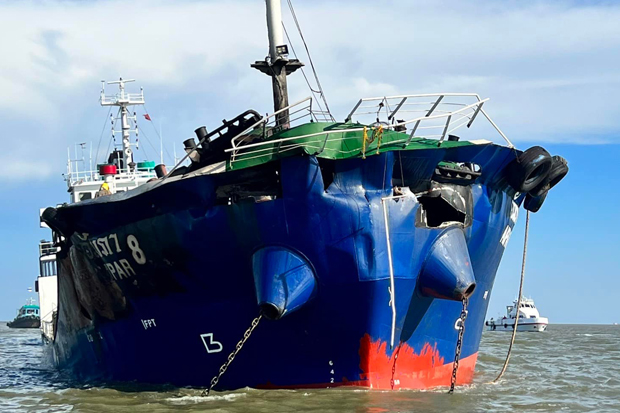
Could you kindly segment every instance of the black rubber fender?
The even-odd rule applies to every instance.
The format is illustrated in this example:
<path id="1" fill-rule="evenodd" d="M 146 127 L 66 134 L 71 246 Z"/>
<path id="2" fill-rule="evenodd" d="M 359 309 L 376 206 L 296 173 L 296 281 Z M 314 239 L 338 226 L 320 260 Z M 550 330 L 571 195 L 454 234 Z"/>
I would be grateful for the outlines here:
<path id="1" fill-rule="evenodd" d="M 47 207 L 41 215 L 41 220 L 47 224 L 52 230 L 61 234 L 66 238 L 70 236 L 72 232 L 70 230 L 68 225 L 57 217 L 58 213 L 57 209 L 53 207 Z"/>
<path id="2" fill-rule="evenodd" d="M 525 198 L 524 203 L 524 208 L 529 211 L 535 213 L 540 209 L 544 202 L 547 196 L 548 191 L 544 190 L 540 195 L 536 196 L 531 195 L 528 193 Z"/>
<path id="3" fill-rule="evenodd" d="M 569 170 L 567 161 L 562 157 L 557 155 L 552 157 L 552 166 L 546 178 L 543 182 L 529 192 L 534 196 L 538 196 L 544 192 L 549 190 L 559 183 L 567 174 Z"/>
<path id="4" fill-rule="evenodd" d="M 551 169 L 553 162 L 551 157 L 545 149 L 539 146 L 534 146 L 521 153 L 517 158 L 510 163 L 506 169 L 506 178 L 509 184 L 518 192 L 528 192 L 540 185 L 546 179 L 548 174 Z"/>

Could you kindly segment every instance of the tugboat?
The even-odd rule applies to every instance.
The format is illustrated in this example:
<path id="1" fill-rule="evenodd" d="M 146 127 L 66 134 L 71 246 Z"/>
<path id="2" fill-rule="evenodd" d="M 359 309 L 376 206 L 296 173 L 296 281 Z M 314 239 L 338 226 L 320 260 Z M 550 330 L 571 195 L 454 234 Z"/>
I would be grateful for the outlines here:
<path id="1" fill-rule="evenodd" d="M 40 328 L 39 306 L 35 304 L 33 299 L 29 299 L 26 304 L 19 309 L 18 314 L 13 321 L 6 323 L 9 328 Z"/>
<path id="2" fill-rule="evenodd" d="M 567 161 L 536 146 L 525 151 L 517 150 L 486 113 L 486 100 L 473 93 L 404 94 L 360 99 L 340 123 L 312 97 L 288 105 L 286 77 L 304 65 L 289 56 L 283 38 L 279 0 L 266 1 L 270 51 L 267 59 L 251 65 L 272 78 L 275 112 L 265 116 L 249 109 L 209 131 L 203 126 L 195 130 L 197 138 L 184 141 L 186 157 L 169 171 L 162 165 L 142 171 L 133 160 L 128 107 L 143 98 L 126 93 L 122 78 L 116 96 L 102 93 L 101 104 L 118 106 L 124 147 L 84 180 L 68 178 L 71 203 L 46 209 L 40 218 L 52 229 L 58 269 L 58 312 L 53 343 L 57 363 L 79 378 L 200 386 L 221 390 L 244 387 L 287 388 L 354 386 L 383 389 L 426 388 L 472 382 L 489 295 L 500 261 L 522 205 L 530 212 L 538 211 L 549 192 L 568 172 Z M 486 119 L 506 144 L 460 139 L 456 132 L 471 127 L 476 119 Z M 108 183 L 110 195 L 93 197 L 101 182 Z M 119 187 L 130 178 L 133 187 Z"/>
<path id="3" fill-rule="evenodd" d="M 533 300 L 529 298 L 522 298 L 519 305 L 516 299 L 513 304 L 506 307 L 506 315 L 499 319 L 495 320 L 492 318 L 485 323 L 489 331 L 513 331 L 516 319 L 519 318 L 517 325 L 517 331 L 542 332 L 546 330 L 548 325 L 548 318 L 540 316 L 539 312 L 535 305 Z"/>

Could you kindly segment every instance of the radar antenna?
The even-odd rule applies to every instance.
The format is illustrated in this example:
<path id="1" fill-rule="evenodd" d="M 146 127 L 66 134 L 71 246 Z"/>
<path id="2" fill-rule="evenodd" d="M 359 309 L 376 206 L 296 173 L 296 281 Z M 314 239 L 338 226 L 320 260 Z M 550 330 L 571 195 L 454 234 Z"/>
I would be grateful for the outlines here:
<path id="1" fill-rule="evenodd" d="M 134 111 L 133 116 L 129 114 L 128 106 L 139 105 L 143 105 L 145 102 L 142 88 L 140 88 L 140 93 L 125 93 L 125 83 L 134 82 L 134 79 L 126 79 L 121 78 L 117 81 L 110 81 L 106 84 L 119 84 L 119 92 L 114 95 L 105 95 L 105 86 L 106 82 L 102 80 L 102 87 L 100 101 L 101 106 L 115 106 L 119 107 L 119 116 L 121 123 L 121 131 L 112 130 L 114 136 L 117 133 L 121 133 L 122 137 L 123 153 L 123 168 L 119 164 L 119 169 L 129 172 L 135 169 L 135 164 L 133 161 L 133 152 L 131 148 L 132 144 L 130 140 L 130 134 L 133 132 L 137 137 L 138 133 L 137 119 Z M 134 123 L 134 129 L 132 129 L 129 122 L 132 119 Z"/>

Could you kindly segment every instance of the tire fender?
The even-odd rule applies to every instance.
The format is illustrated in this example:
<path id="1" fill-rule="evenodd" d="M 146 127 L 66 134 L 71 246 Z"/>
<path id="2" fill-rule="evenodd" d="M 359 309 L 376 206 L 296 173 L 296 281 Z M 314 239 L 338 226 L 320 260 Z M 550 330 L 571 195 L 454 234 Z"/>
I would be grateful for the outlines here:
<path id="1" fill-rule="evenodd" d="M 545 180 L 540 184 L 529 192 L 534 197 L 540 196 L 544 192 L 549 190 L 559 183 L 567 174 L 569 170 L 567 161 L 562 157 L 557 155 L 552 157 L 552 166 Z"/>
<path id="2" fill-rule="evenodd" d="M 525 198 L 524 203 L 524 208 L 529 211 L 535 213 L 540 209 L 544 202 L 547 196 L 548 191 L 544 190 L 540 195 L 536 196 L 531 195 L 528 193 Z"/>
<path id="3" fill-rule="evenodd" d="M 510 163 L 506 169 L 506 178 L 508 182 L 516 191 L 524 193 L 530 191 L 543 183 L 552 167 L 553 162 L 551 157 L 545 149 L 539 146 L 534 146 L 521 153 L 517 158 Z"/>

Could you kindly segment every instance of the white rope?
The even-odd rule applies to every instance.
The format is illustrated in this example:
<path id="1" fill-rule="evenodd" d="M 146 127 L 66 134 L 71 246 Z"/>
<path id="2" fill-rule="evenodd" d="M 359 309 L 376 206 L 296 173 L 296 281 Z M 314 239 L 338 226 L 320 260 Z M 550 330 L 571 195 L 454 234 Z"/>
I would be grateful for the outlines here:
<path id="1" fill-rule="evenodd" d="M 524 240 L 523 257 L 522 261 L 521 278 L 520 283 L 517 303 L 516 316 L 510 344 L 506 358 L 502 369 L 497 377 L 491 383 L 499 381 L 507 369 L 512 350 L 516 335 L 518 325 L 519 315 L 519 311 L 522 295 L 524 280 L 525 268 L 527 251 L 527 247 L 529 228 L 530 211 L 528 210 L 526 213 L 525 236 Z"/>

